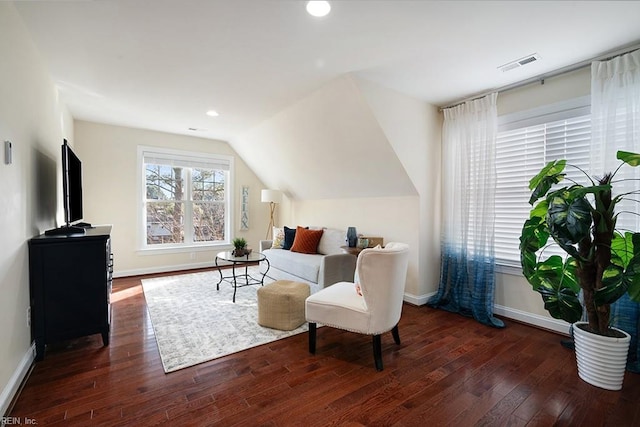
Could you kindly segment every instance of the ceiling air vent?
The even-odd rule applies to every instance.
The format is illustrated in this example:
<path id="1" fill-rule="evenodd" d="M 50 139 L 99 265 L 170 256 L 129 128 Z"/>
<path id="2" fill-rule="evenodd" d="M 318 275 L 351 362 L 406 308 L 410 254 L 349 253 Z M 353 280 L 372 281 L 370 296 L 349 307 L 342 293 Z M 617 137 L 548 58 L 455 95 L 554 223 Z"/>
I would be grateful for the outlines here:
<path id="1" fill-rule="evenodd" d="M 499 71 L 506 72 L 519 67 L 529 64 L 536 61 L 540 59 L 540 55 L 533 53 L 535 54 L 528 55 L 520 59 L 508 63 L 498 67 Z"/>

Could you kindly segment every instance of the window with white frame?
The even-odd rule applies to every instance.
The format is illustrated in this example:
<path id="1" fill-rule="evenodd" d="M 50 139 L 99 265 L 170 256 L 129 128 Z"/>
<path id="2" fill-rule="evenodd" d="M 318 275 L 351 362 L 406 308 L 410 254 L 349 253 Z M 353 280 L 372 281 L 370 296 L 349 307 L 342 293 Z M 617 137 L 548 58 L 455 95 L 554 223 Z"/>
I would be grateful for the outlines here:
<path id="1" fill-rule="evenodd" d="M 140 164 L 142 209 L 141 216 L 141 247 L 146 248 L 162 248 L 204 245 L 229 244 L 230 227 L 232 159 L 227 156 L 188 152 L 150 147 L 140 147 L 138 155 Z"/>
<path id="2" fill-rule="evenodd" d="M 567 159 L 567 163 L 588 171 L 590 159 L 590 138 L 591 134 L 590 111 L 587 97 L 564 103 L 499 118 L 499 131 L 496 143 L 496 172 L 497 176 L 495 198 L 495 250 L 496 262 L 500 265 L 520 268 L 519 238 L 523 224 L 528 217 L 531 207 L 528 202 L 531 192 L 528 187 L 530 179 L 537 174 L 544 165 L 553 159 Z M 583 174 L 576 168 L 566 167 L 567 179 L 577 179 L 584 181 Z"/>
<path id="3" fill-rule="evenodd" d="M 530 179 L 537 174 L 544 165 L 555 159 L 566 159 L 567 163 L 565 180 L 559 186 L 571 185 L 571 180 L 586 185 L 587 179 L 584 173 L 594 177 L 590 171 L 591 155 L 591 130 L 590 97 L 584 97 L 538 109 L 499 118 L 499 131 L 496 143 L 496 169 L 497 179 L 495 197 L 495 253 L 497 265 L 520 268 L 519 238 L 523 224 L 528 217 L 531 207 L 528 202 L 531 192 L 528 187 Z M 618 214 L 616 228 L 621 231 L 636 230 L 640 227 L 640 215 L 638 215 L 638 202 L 627 196 L 617 207 Z M 633 191 L 640 174 L 638 168 L 627 168 L 618 170 L 613 195 Z M 564 252 L 556 246 L 552 245 L 544 249 L 547 255 L 556 254 L 564 256 Z M 599 154 L 607 156 L 616 156 L 614 151 Z M 619 116 L 625 114 L 618 112 Z"/>

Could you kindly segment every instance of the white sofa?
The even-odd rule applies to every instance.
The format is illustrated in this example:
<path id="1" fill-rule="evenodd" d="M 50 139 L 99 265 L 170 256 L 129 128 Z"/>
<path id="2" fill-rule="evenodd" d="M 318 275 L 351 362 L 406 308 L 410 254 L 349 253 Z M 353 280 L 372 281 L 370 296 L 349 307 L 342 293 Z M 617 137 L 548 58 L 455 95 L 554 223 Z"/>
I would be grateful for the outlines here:
<path id="1" fill-rule="evenodd" d="M 260 240 L 260 252 L 266 255 L 269 262 L 269 270 L 266 275 L 277 280 L 285 280 L 302 281 L 317 284 L 321 287 L 325 287 L 341 281 L 353 281 L 356 263 L 356 256 L 344 252 L 340 247 L 345 245 L 345 231 L 330 229 L 323 229 L 323 234 L 318 245 L 318 254 L 310 254 L 294 252 L 290 250 L 272 248 L 272 240 Z M 260 262 L 260 272 L 265 272 L 267 266 L 265 262 Z"/>

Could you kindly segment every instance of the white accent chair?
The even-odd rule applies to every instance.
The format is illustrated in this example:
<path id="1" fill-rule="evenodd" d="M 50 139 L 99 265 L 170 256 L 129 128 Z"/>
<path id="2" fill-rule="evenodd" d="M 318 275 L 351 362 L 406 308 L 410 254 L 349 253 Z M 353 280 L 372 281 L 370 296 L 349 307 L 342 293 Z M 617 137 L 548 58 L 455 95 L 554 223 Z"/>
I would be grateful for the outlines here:
<path id="1" fill-rule="evenodd" d="M 359 254 L 356 265 L 355 282 L 338 282 L 311 295 L 305 300 L 305 316 L 309 326 L 309 352 L 315 354 L 316 347 L 316 323 L 323 325 L 373 336 L 373 349 L 375 366 L 378 371 L 383 370 L 381 343 L 381 334 L 391 330 L 396 344 L 400 344 L 398 325 L 401 316 L 409 253 L 408 245 L 401 243 L 388 243 L 385 248 L 377 248 L 365 249 Z M 360 284 L 361 296 L 356 289 L 356 284 Z"/>

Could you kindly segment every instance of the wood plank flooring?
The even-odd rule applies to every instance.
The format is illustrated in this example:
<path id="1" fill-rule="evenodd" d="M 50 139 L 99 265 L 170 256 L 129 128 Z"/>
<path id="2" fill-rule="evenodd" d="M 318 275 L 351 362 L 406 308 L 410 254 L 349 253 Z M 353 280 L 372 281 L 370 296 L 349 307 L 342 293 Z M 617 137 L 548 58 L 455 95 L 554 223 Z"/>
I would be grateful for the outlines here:
<path id="1" fill-rule="evenodd" d="M 559 345 L 561 336 L 505 319 L 506 329 L 489 328 L 461 316 L 430 308 L 405 305 L 400 326 L 401 346 L 395 345 L 390 333 L 383 336 L 384 372 L 377 372 L 373 366 L 371 338 L 329 328 L 319 328 L 316 355 L 309 355 L 305 333 L 172 373 L 164 374 L 141 287 L 140 277 L 115 279 L 112 296 L 113 317 L 110 347 L 102 347 L 101 336 L 97 335 L 50 346 L 43 361 L 36 364 L 10 414 L 24 421 L 27 417 L 38 425 L 121 426 L 169 425 L 174 426 L 441 426 L 525 426 L 640 426 L 640 375 L 627 372 L 621 392 L 605 391 L 586 384 L 578 378 L 573 353 Z"/>

